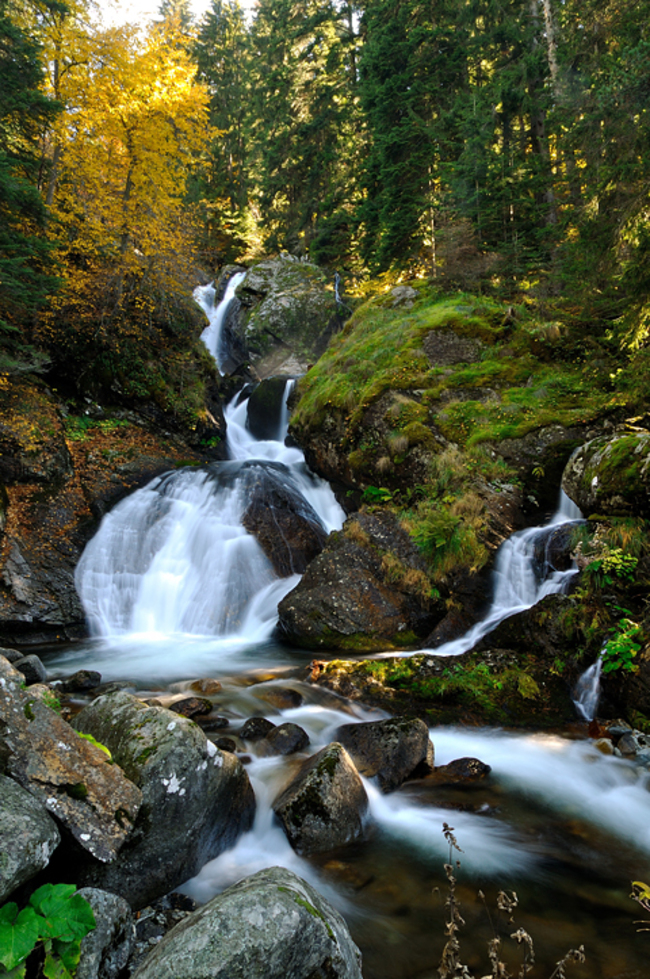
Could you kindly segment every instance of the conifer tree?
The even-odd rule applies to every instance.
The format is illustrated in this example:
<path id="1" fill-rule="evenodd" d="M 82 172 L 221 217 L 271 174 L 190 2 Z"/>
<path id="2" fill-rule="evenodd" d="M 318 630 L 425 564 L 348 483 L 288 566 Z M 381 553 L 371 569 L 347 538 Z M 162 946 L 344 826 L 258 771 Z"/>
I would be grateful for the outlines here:
<path id="1" fill-rule="evenodd" d="M 0 366 L 5 369 L 19 365 L 13 354 L 19 354 L 28 338 L 27 331 L 32 314 L 45 303 L 48 296 L 56 287 L 50 255 L 51 247 L 45 237 L 46 212 L 39 189 L 39 181 L 43 181 L 40 146 L 43 134 L 59 110 L 59 106 L 45 97 L 40 88 L 43 78 L 38 47 L 11 16 L 17 8 L 6 0 L 0 0 L 0 169 L 0 336 L 5 353 Z"/>

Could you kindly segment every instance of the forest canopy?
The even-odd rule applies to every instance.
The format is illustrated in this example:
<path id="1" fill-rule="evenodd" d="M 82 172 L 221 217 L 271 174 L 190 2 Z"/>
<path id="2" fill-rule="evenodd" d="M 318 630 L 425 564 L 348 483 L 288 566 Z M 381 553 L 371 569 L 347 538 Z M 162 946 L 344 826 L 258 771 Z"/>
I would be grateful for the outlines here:
<path id="1" fill-rule="evenodd" d="M 20 372 L 52 361 L 80 388 L 93 376 L 151 394 L 151 356 L 174 370 L 195 321 L 190 294 L 201 270 L 211 276 L 226 262 L 245 261 L 283 250 L 340 272 L 350 286 L 372 276 L 425 276 L 448 290 L 461 288 L 560 309 L 621 349 L 639 348 L 650 331 L 650 2 L 626 0 L 511 0 L 501 5 L 488 0 L 364 0 L 259 0 L 254 18 L 247 18 L 235 0 L 214 0 L 201 20 L 193 22 L 187 0 L 163 0 L 157 20 L 145 26 L 105 27 L 92 0 L 0 0 L 0 370 Z"/>

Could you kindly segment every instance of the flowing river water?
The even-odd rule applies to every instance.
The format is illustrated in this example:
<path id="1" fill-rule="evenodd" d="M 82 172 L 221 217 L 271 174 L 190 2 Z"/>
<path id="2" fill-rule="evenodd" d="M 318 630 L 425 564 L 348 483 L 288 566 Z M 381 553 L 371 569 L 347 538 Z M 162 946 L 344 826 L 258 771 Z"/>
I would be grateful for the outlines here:
<path id="1" fill-rule="evenodd" d="M 629 898 L 630 881 L 650 875 L 650 800 L 646 774 L 627 762 L 598 754 L 578 722 L 573 730 L 548 734 L 442 727 L 431 731 L 438 766 L 467 755 L 492 765 L 490 777 L 469 789 L 413 781 L 387 797 L 366 782 L 370 803 L 369 839 L 322 856 L 301 858 L 291 848 L 272 814 L 271 802 L 305 757 L 255 757 L 253 745 L 242 746 L 258 802 L 255 825 L 234 847 L 206 865 L 183 889 L 202 903 L 242 877 L 266 866 L 283 865 L 310 880 L 342 911 L 364 955 L 364 979 L 434 979 L 444 940 L 445 861 L 450 857 L 442 832 L 443 821 L 452 825 L 461 848 L 458 891 L 466 924 L 460 935 L 464 959 L 479 977 L 488 971 L 485 947 L 497 919 L 494 899 L 499 888 L 515 889 L 521 902 L 514 918 L 532 934 L 542 977 L 549 974 L 566 949 L 584 944 L 589 960 L 568 973 L 581 979 L 647 979 L 650 973 L 650 938 L 635 931 L 638 908 Z M 278 579 L 258 543 L 240 524 L 248 489 L 258 467 L 269 467 L 318 517 L 326 531 L 341 527 L 344 516 L 327 484 L 310 474 L 299 449 L 285 447 L 286 411 L 279 420 L 278 440 L 255 441 L 246 427 L 247 401 L 236 401 L 226 409 L 230 462 L 165 474 L 117 505 L 105 518 L 79 563 L 76 580 L 93 635 L 91 640 L 50 656 L 46 665 L 55 676 L 83 668 L 100 670 L 104 680 L 126 680 L 141 697 L 154 696 L 165 703 L 186 694 L 193 678 L 219 677 L 222 689 L 211 697 L 220 716 L 227 718 L 234 737 L 246 718 L 260 713 L 276 723 L 293 721 L 309 732 L 309 754 L 330 742 L 339 724 L 381 718 L 383 713 L 352 704 L 303 681 L 312 653 L 283 647 L 274 640 L 277 603 L 299 578 Z M 503 545 L 495 566 L 494 600 L 483 621 L 462 639 L 434 651 L 454 656 L 469 648 L 503 618 L 562 588 L 569 572 L 540 574 L 533 554 L 540 527 L 518 533 Z M 564 499 L 553 521 L 563 522 L 579 516 Z M 509 959 L 516 974 L 522 955 L 513 948 Z"/>

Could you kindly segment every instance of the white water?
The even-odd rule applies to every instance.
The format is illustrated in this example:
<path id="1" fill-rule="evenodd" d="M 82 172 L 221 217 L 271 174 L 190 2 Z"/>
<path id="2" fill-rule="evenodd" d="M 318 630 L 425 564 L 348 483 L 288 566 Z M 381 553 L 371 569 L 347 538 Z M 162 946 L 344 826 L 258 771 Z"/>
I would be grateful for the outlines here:
<path id="1" fill-rule="evenodd" d="M 564 492 L 560 491 L 559 508 L 545 527 L 536 526 L 515 533 L 503 543 L 497 554 L 494 571 L 494 592 L 492 602 L 484 618 L 461 637 L 433 649 L 417 650 L 418 653 L 433 653 L 437 656 L 455 656 L 468 651 L 482 638 L 508 617 L 528 609 L 548 595 L 563 591 L 571 577 L 578 572 L 576 567 L 563 572 L 555 569 L 539 578 L 535 571 L 535 552 L 540 536 L 547 534 L 548 528 L 579 520 L 583 517 L 577 507 Z"/>
<path id="2" fill-rule="evenodd" d="M 582 674 L 577 683 L 574 693 L 574 704 L 580 717 L 587 721 L 591 721 L 595 718 L 600 698 L 600 679 L 602 667 L 602 650 L 596 661 Z"/>
<path id="3" fill-rule="evenodd" d="M 222 332 L 229 306 L 235 295 L 235 290 L 245 277 L 246 271 L 234 274 L 228 282 L 223 298 L 216 306 L 214 305 L 215 291 L 213 282 L 204 287 L 197 287 L 194 292 L 194 298 L 204 311 L 208 319 L 209 323 L 201 335 L 201 339 L 216 362 L 220 373 L 223 374 L 222 366 L 226 359 L 227 355 L 222 342 Z"/>

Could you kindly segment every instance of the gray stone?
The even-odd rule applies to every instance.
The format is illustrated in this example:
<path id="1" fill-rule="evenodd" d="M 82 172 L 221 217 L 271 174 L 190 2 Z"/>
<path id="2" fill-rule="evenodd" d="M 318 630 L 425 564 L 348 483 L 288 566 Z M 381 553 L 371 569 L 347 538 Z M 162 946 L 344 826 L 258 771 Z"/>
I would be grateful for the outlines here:
<path id="1" fill-rule="evenodd" d="M 573 453 L 566 466 L 562 478 L 562 488 L 585 514 L 650 516 L 650 432 L 623 432 L 613 436 L 599 437 L 584 444 Z"/>
<path id="2" fill-rule="evenodd" d="M 91 905 L 95 916 L 96 926 L 81 942 L 81 955 L 75 974 L 75 979 L 116 979 L 124 970 L 131 954 L 135 939 L 135 929 L 133 916 L 129 904 L 120 896 L 94 888 L 83 888 L 77 892 Z"/>
<path id="3" fill-rule="evenodd" d="M 0 647 L 0 656 L 2 656 L 6 659 L 13 664 L 18 660 L 24 658 L 24 653 L 18 650 L 9 648 Z"/>
<path id="4" fill-rule="evenodd" d="M 315 889 L 291 872 L 281 868 L 270 868 L 240 881 L 181 922 L 167 934 L 133 975 L 133 979 L 284 979 L 361 979 L 361 957 L 342 918 Z"/>
<path id="5" fill-rule="evenodd" d="M 240 833 L 250 828 L 254 816 L 255 798 L 247 774 L 236 756 L 221 752 L 194 722 L 162 707 L 148 706 L 129 693 L 116 692 L 97 699 L 76 716 L 75 726 L 109 747 L 116 762 L 142 791 L 143 804 L 133 833 L 117 860 L 110 867 L 87 863 L 79 872 L 80 882 L 121 893 L 133 907 L 141 907 L 169 891 L 198 872 L 202 866 L 232 844 Z"/>
<path id="6" fill-rule="evenodd" d="M 433 770 L 434 751 L 426 724 L 418 718 L 392 718 L 376 722 L 342 725 L 335 733 L 336 739 L 346 748 L 360 773 L 369 778 L 376 777 L 382 792 L 387 793 L 395 790 L 411 775 L 425 775 Z"/>
<path id="7" fill-rule="evenodd" d="M 439 329 L 430 331 L 423 341 L 423 347 L 430 362 L 433 366 L 448 366 L 458 363 L 473 363 L 479 361 L 485 346 L 479 339 L 462 336 L 450 330 Z"/>
<path id="8" fill-rule="evenodd" d="M 4 658 L 0 657 L 0 753 L 6 773 L 31 793 L 65 826 L 82 848 L 98 860 L 107 862 L 113 859 L 131 830 L 136 818 L 142 798 L 140 791 L 116 765 L 110 764 L 106 754 L 99 748 L 79 736 L 72 727 L 29 690 L 22 689 L 23 675 L 13 668 Z"/>
<path id="9" fill-rule="evenodd" d="M 294 779 L 280 794 L 273 803 L 273 809 L 280 820 L 291 845 L 300 853 L 324 852 L 363 837 L 368 806 L 367 796 L 360 777 L 348 753 L 341 744 L 334 742 L 306 761 Z"/>
<path id="10" fill-rule="evenodd" d="M 54 821 L 48 814 L 43 805 L 28 792 L 8 777 L 0 775 L 0 902 L 4 901 L 16 888 L 35 875 L 47 865 L 52 854 L 60 842 L 60 834 Z"/>
<path id="11" fill-rule="evenodd" d="M 267 735 L 263 743 L 269 749 L 267 754 L 287 755 L 304 750 L 311 742 L 306 731 L 296 723 L 286 722 L 272 729 Z"/>
<path id="12" fill-rule="evenodd" d="M 28 686 L 37 683 L 41 683 L 47 681 L 48 673 L 42 662 L 38 656 L 34 654 L 30 654 L 12 662 L 15 668 L 22 673 Z"/>

